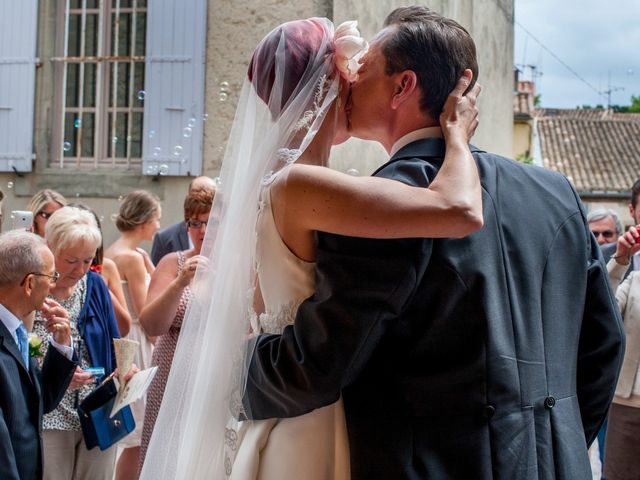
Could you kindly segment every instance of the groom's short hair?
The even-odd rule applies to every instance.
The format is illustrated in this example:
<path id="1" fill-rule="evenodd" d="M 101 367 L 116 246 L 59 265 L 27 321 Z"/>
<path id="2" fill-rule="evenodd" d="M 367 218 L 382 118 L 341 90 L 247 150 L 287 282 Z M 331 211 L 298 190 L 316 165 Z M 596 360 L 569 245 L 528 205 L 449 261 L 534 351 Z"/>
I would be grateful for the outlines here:
<path id="1" fill-rule="evenodd" d="M 478 70 L 475 44 L 467 30 L 453 20 L 442 16 L 423 6 L 398 7 L 388 15 L 384 23 L 384 27 L 392 27 L 392 31 L 383 42 L 382 49 L 386 63 L 386 74 L 390 75 L 410 69 L 416 73 L 422 94 L 420 101 L 421 110 L 435 119 L 439 117 L 448 96 L 465 69 L 472 69 L 474 79 L 466 91 L 472 88 L 477 78 Z"/>

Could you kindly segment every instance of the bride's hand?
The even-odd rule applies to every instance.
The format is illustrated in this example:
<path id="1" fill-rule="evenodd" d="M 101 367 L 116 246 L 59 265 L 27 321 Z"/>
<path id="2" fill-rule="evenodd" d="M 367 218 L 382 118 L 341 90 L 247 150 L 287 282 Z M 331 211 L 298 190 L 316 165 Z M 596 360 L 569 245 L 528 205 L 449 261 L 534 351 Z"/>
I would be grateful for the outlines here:
<path id="1" fill-rule="evenodd" d="M 448 96 L 439 119 L 445 140 L 448 141 L 451 136 L 462 135 L 467 144 L 478 126 L 478 109 L 476 105 L 477 98 L 481 90 L 481 86 L 476 83 L 472 89 L 465 95 L 464 94 L 472 80 L 472 70 L 466 69 L 454 88 L 452 92 Z"/>

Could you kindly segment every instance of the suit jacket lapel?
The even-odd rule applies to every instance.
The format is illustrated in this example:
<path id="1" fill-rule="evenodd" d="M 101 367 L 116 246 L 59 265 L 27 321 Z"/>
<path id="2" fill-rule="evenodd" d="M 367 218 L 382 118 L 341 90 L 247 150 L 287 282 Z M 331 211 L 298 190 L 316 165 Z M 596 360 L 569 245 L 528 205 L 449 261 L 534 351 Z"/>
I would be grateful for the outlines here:
<path id="1" fill-rule="evenodd" d="M 33 380 L 29 371 L 23 362 L 21 354 L 19 349 L 11 334 L 1 321 L 0 324 L 0 347 L 12 355 L 23 370 L 27 375 L 33 383 Z"/>
<path id="2" fill-rule="evenodd" d="M 37 398 L 41 398 L 41 387 L 37 377 L 38 373 L 37 372 L 37 362 L 34 358 L 30 357 L 29 360 L 29 372 L 31 380 L 35 387 L 37 394 Z"/>

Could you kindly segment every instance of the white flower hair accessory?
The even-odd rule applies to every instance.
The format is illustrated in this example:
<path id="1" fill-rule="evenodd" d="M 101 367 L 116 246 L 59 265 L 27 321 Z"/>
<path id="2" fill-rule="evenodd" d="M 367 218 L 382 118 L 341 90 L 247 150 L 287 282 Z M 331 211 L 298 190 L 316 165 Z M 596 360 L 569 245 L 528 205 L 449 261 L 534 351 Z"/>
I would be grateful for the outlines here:
<path id="1" fill-rule="evenodd" d="M 361 36 L 357 26 L 357 21 L 348 21 L 339 25 L 335 31 L 334 37 L 335 55 L 335 60 L 336 66 L 343 77 L 350 82 L 357 80 L 357 73 L 360 66 L 359 61 L 368 49 L 368 43 Z"/>

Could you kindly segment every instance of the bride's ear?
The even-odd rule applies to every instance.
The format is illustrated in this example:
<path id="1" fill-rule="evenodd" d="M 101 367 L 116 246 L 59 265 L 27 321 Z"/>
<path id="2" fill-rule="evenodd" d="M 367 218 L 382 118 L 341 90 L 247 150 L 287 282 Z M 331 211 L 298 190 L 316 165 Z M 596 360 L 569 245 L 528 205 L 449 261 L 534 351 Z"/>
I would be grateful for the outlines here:
<path id="1" fill-rule="evenodd" d="M 394 90 L 391 105 L 392 110 L 398 108 L 416 93 L 418 85 L 416 73 L 411 70 L 405 70 L 405 71 L 398 73 L 394 81 Z"/>

